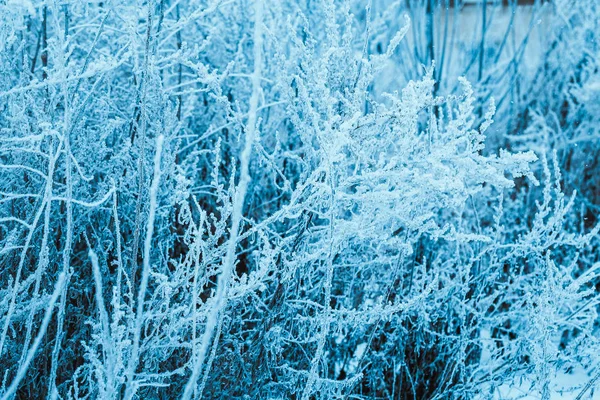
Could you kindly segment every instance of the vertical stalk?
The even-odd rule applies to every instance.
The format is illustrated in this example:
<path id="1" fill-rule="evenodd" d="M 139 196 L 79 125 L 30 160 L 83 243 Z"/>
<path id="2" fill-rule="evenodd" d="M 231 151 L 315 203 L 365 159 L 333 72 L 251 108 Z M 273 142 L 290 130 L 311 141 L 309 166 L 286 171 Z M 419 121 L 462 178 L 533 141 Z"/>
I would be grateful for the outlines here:
<path id="1" fill-rule="evenodd" d="M 47 6 L 44 5 L 42 15 L 43 13 L 42 20 L 42 41 L 41 45 L 42 49 L 41 58 L 43 70 L 42 71 L 42 80 L 46 80 L 48 76 L 47 73 L 48 58 L 47 41 Z"/>
<path id="2" fill-rule="evenodd" d="M 479 56 L 479 65 L 478 78 L 478 82 L 481 82 L 483 74 L 485 55 L 484 48 L 485 50 L 485 38 L 487 26 L 487 0 L 482 0 L 482 23 L 481 38 Z"/>
<path id="3" fill-rule="evenodd" d="M 240 157 L 241 168 L 240 173 L 240 180 L 233 201 L 232 221 L 231 232 L 221 270 L 217 283 L 217 290 L 214 297 L 214 303 L 207 317 L 206 326 L 202 339 L 198 356 L 194 363 L 192 373 L 186 385 L 183 395 L 181 400 L 189 400 L 196 388 L 196 383 L 201 371 L 213 334 L 218 329 L 220 313 L 227 303 L 227 294 L 236 257 L 236 250 L 246 193 L 250 179 L 249 167 L 253 143 L 255 139 L 258 116 L 258 105 L 261 89 L 262 45 L 262 28 L 263 0 L 255 0 L 254 6 L 255 16 L 255 23 L 253 36 L 254 42 L 254 71 L 252 75 L 252 93 L 250 102 L 244 147 Z M 217 345 L 218 339 L 216 337 L 213 346 Z"/>
<path id="4" fill-rule="evenodd" d="M 136 313 L 131 356 L 130 357 L 127 368 L 127 387 L 125 399 L 130 399 L 134 396 L 135 392 L 133 381 L 133 377 L 138 364 L 141 332 L 143 323 L 143 317 L 144 301 L 149 279 L 150 269 L 150 256 L 154 227 L 154 223 L 157 205 L 158 186 L 161 174 L 160 165 L 164 137 L 161 134 L 156 141 L 156 151 L 154 161 L 154 174 L 150 190 L 150 204 L 146 230 L 146 235 L 144 245 L 142 276 L 138 293 Z"/>

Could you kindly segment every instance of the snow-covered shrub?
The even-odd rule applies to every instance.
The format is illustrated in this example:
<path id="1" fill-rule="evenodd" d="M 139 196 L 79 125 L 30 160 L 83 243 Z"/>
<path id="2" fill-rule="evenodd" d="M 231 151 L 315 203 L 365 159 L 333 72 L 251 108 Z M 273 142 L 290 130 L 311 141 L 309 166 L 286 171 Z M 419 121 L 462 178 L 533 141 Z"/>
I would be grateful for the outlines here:
<path id="1" fill-rule="evenodd" d="M 593 366 L 597 349 L 594 247 L 598 230 L 570 225 L 577 211 L 563 192 L 557 165 L 536 177 L 531 168 L 538 156 L 524 147 L 519 153 L 485 147 L 485 137 L 495 117 L 494 99 L 483 100 L 466 78 L 456 78 L 457 90 L 440 95 L 433 59 L 418 77 L 401 86 L 380 87 L 413 25 L 408 18 L 379 37 L 374 52 L 371 34 L 382 29 L 390 15 L 371 14 L 371 1 L 220 1 L 120 0 L 94 3 L 14 2 L 2 3 L 0 116 L 0 362 L 3 371 L 0 397 L 7 398 L 303 398 L 472 399 L 529 373 L 545 396 L 554 373 L 565 366 Z M 541 180 L 540 199 L 530 193 Z"/>

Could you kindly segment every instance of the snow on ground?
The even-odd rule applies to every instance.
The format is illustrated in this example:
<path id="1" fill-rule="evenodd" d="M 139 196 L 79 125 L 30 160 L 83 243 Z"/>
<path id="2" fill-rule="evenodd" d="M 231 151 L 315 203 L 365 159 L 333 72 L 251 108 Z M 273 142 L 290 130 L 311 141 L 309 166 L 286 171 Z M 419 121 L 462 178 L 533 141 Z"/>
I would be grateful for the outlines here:
<path id="1" fill-rule="evenodd" d="M 592 378 L 581 368 L 569 373 L 561 372 L 555 376 L 550 385 L 550 400 L 570 400 L 577 399 L 583 388 Z M 532 379 L 523 376 L 521 380 L 510 384 L 504 384 L 494 390 L 490 399 L 499 400 L 538 400 L 543 399 L 539 386 L 536 387 Z M 600 391 L 598 387 L 587 390 L 581 400 L 600 399 Z M 489 387 L 483 391 L 489 395 L 490 389 Z"/>
<path id="2" fill-rule="evenodd" d="M 550 400 L 573 400 L 571 399 L 583 400 L 600 399 L 600 380 L 587 391 L 583 397 L 577 399 L 577 397 L 582 391 L 585 385 L 591 380 L 593 375 L 580 366 L 575 366 L 571 371 L 567 372 L 564 370 L 559 371 L 551 378 L 550 387 Z M 534 375 L 530 373 L 524 373 L 511 382 L 506 382 L 499 386 L 493 387 L 490 383 L 486 383 L 482 386 L 481 399 L 492 400 L 539 400 L 543 399 L 540 384 L 536 384 Z M 482 365 L 489 364 L 492 358 L 489 347 L 484 346 L 481 359 Z M 491 338 L 489 330 L 481 330 L 481 338 L 484 343 L 488 342 Z"/>

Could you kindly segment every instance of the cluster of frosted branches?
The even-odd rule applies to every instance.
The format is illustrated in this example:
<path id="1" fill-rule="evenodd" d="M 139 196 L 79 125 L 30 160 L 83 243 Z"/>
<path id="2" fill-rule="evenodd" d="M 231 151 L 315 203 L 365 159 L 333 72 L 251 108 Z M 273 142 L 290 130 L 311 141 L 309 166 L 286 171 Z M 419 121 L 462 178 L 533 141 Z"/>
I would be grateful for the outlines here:
<path id="1" fill-rule="evenodd" d="M 532 390 L 549 400 L 555 375 L 581 367 L 593 375 L 577 385 L 581 398 L 592 393 L 598 366 L 598 232 L 593 195 L 577 195 L 575 180 L 562 174 L 568 150 L 547 139 L 554 103 L 539 95 L 546 108 L 521 101 L 530 111 L 523 137 L 505 131 L 507 149 L 485 145 L 499 116 L 512 115 L 491 97 L 520 58 L 481 59 L 474 83 L 445 69 L 454 65 L 435 52 L 430 16 L 444 16 L 443 1 L 207 0 L 9 1 L 0 5 L 0 236 L 0 398 L 99 399 L 209 398 L 322 399 L 346 398 L 435 399 L 493 398 L 499 387 L 530 378 Z M 568 100 L 581 105 L 591 101 L 593 79 L 575 81 Z M 573 142 L 585 135 L 572 112 L 564 117 Z M 591 104 L 576 111 L 590 130 L 595 118 Z M 546 55 L 549 61 L 568 50 L 559 37 Z M 420 64 L 411 70 L 402 60 L 413 45 Z M 569 40 L 581 40 L 600 12 L 593 6 L 594 17 Z M 555 14 L 556 33 L 569 23 L 568 16 Z M 388 77 L 396 70 L 405 71 L 405 82 Z M 419 51 L 420 34 L 433 42 Z M 478 51 L 485 51 L 485 25 Z"/>

